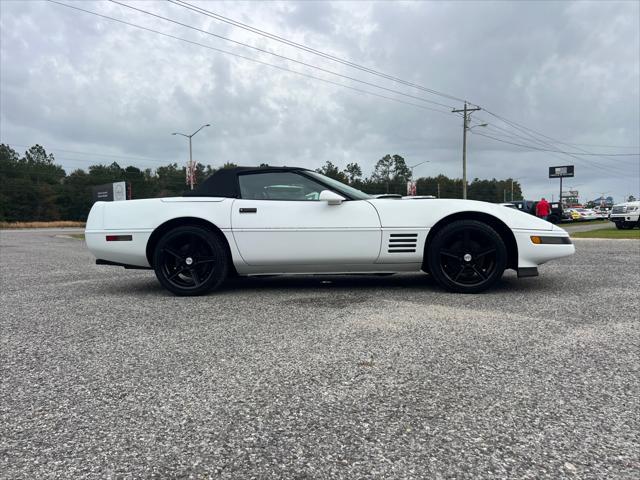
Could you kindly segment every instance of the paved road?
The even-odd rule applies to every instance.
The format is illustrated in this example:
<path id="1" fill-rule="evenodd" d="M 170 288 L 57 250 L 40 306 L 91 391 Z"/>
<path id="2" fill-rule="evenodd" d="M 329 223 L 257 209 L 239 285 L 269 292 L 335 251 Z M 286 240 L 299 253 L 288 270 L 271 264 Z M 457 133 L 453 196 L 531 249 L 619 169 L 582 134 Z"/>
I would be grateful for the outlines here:
<path id="1" fill-rule="evenodd" d="M 398 275 L 390 277 L 273 278 L 235 281 L 219 293 L 199 298 L 175 298 L 162 291 L 151 273 L 95 266 L 81 241 L 42 233 L 0 232 L 0 373 L 0 478 L 81 478 L 638 478 L 640 467 L 639 311 L 640 241 L 579 240 L 576 256 L 541 267 L 541 277 L 519 281 L 509 272 L 494 292 L 466 297 L 442 292 L 425 275 Z"/>

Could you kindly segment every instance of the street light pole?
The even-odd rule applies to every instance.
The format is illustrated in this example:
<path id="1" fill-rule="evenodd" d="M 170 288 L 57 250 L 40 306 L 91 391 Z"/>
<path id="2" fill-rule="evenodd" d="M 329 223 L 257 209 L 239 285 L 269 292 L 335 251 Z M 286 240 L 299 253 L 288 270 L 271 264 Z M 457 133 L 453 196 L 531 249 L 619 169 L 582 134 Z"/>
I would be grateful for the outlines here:
<path id="1" fill-rule="evenodd" d="M 209 124 L 203 125 L 193 133 L 189 135 L 177 132 L 173 132 L 172 135 L 179 135 L 188 138 L 189 142 L 189 163 L 187 167 L 187 182 L 191 190 L 195 189 L 194 188 L 194 179 L 195 175 L 192 154 L 192 138 L 201 130 L 206 127 L 212 126 Z"/>
<path id="2" fill-rule="evenodd" d="M 411 169 L 411 175 L 413 179 L 413 169 L 418 166 L 426 163 L 430 163 L 431 162 L 427 160 L 427 161 L 420 162 L 412 166 L 409 166 L 410 171 Z"/>
<path id="3" fill-rule="evenodd" d="M 428 161 L 423 161 L 409 167 L 411 174 L 411 179 L 409 182 L 411 187 L 411 191 L 407 191 L 408 195 L 414 195 L 417 193 L 411 193 L 417 191 L 414 189 L 413 170 L 414 168 L 418 166 L 426 163 L 430 163 L 430 161 L 426 160 Z"/>

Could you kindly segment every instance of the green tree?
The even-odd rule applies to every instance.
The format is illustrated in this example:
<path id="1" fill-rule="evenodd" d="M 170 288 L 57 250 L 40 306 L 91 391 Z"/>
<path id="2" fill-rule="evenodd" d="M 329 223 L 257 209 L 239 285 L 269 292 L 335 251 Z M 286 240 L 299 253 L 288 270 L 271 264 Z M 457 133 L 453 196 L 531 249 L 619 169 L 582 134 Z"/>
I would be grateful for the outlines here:
<path id="1" fill-rule="evenodd" d="M 411 170 L 406 164 L 405 160 L 402 156 L 395 154 L 392 156 L 387 154 L 376 163 L 371 179 L 372 182 L 384 185 L 387 193 L 397 193 L 402 194 L 406 192 L 406 182 L 411 179 Z"/>
<path id="2" fill-rule="evenodd" d="M 363 175 L 361 167 L 356 163 L 349 163 L 346 167 L 343 172 L 347 179 L 348 183 L 352 185 L 361 180 Z"/>
<path id="3" fill-rule="evenodd" d="M 340 182 L 347 183 L 347 177 L 344 173 L 339 170 L 339 168 L 330 161 L 326 161 L 324 165 L 316 170 L 316 172 L 320 173 L 330 178 L 340 181 Z"/>

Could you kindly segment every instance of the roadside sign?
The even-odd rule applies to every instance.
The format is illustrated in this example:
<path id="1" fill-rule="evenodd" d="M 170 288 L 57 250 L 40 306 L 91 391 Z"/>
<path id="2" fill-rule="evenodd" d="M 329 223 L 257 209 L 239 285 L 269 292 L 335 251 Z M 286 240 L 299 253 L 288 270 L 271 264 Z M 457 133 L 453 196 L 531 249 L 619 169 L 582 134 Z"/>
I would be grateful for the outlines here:
<path id="1" fill-rule="evenodd" d="M 127 193 L 126 182 L 118 182 L 100 185 L 92 187 L 93 199 L 94 201 L 119 201 L 127 199 Z"/>
<path id="2" fill-rule="evenodd" d="M 549 178 L 559 178 L 574 177 L 574 165 L 569 165 L 567 166 L 559 166 L 549 167 Z"/>

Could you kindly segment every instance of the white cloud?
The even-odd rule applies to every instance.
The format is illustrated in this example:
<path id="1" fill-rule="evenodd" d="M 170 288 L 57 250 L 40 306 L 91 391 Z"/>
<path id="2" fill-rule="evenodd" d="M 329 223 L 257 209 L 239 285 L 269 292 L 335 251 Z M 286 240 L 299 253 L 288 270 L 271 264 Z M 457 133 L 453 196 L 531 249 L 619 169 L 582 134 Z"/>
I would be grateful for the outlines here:
<path id="1" fill-rule="evenodd" d="M 203 163 L 280 164 L 316 167 L 328 160 L 342 166 L 357 160 L 367 172 L 385 153 L 400 153 L 412 164 L 429 159 L 415 173 L 460 175 L 461 119 L 453 115 L 444 115 L 358 93 L 218 53 L 45 2 L 1 2 L 0 141 L 11 143 L 154 158 L 158 165 L 186 159 L 186 144 L 171 131 L 190 131 L 205 123 L 214 124 L 194 140 L 194 156 Z M 374 2 L 283 2 L 200 3 L 205 8 L 316 48 L 429 87 L 463 97 L 519 123 L 566 142 L 611 145 L 640 145 L 640 16 L 638 2 Z M 639 157 L 590 158 L 581 160 L 533 152 L 471 134 L 469 142 L 469 177 L 521 178 L 527 197 L 552 196 L 558 184 L 545 178 L 548 165 L 576 163 L 575 183 L 588 199 L 607 191 L 618 197 L 640 191 Z M 458 103 L 353 70 L 163 2 L 139 2 L 132 5 L 313 64 L 402 91 L 460 107 Z M 376 89 L 311 70 L 105 2 L 79 2 L 74 5 L 257 59 L 368 90 Z M 60 162 L 69 170 L 100 159 L 59 152 Z M 475 117 L 509 129 L 484 111 Z M 155 161 L 126 161 L 147 168 Z M 592 152 L 612 149 L 588 147 Z"/>

